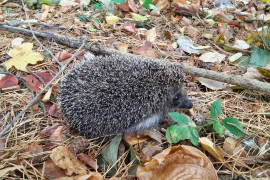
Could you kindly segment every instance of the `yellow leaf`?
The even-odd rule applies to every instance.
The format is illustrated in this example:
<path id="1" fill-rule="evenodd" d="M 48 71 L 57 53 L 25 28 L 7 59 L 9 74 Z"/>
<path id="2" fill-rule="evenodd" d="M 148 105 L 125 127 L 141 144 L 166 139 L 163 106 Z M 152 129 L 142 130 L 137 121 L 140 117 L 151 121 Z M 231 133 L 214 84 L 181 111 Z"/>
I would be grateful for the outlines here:
<path id="1" fill-rule="evenodd" d="M 11 50 L 7 53 L 11 58 L 11 59 L 3 63 L 4 67 L 5 65 L 7 69 L 9 69 L 14 66 L 17 70 L 28 72 L 29 71 L 25 67 L 29 64 L 35 64 L 39 61 L 41 61 L 45 58 L 39 53 L 32 51 L 33 45 L 32 43 L 24 43 L 19 46 L 17 46 Z"/>
<path id="2" fill-rule="evenodd" d="M 219 161 L 222 162 L 224 159 L 224 153 L 222 149 L 218 146 L 217 146 L 210 140 L 206 137 L 202 137 L 204 138 L 199 138 L 199 140 L 203 148 L 207 151 L 214 157 Z"/>
<path id="3" fill-rule="evenodd" d="M 109 24 L 114 24 L 118 22 L 121 18 L 120 18 L 116 16 L 111 15 L 113 16 L 106 16 L 105 19 L 108 25 Z"/>
<path id="4" fill-rule="evenodd" d="M 44 96 L 42 100 L 42 102 L 46 102 L 49 101 L 52 91 L 52 88 L 49 88 L 49 89 Z"/>
<path id="5" fill-rule="evenodd" d="M 74 156 L 73 152 L 71 152 L 71 149 L 67 146 L 59 146 L 53 149 L 51 154 L 50 157 L 55 164 L 59 167 L 63 169 L 65 169 L 72 174 L 73 173 L 80 174 L 78 175 L 83 175 L 87 174 L 87 167 Z"/>

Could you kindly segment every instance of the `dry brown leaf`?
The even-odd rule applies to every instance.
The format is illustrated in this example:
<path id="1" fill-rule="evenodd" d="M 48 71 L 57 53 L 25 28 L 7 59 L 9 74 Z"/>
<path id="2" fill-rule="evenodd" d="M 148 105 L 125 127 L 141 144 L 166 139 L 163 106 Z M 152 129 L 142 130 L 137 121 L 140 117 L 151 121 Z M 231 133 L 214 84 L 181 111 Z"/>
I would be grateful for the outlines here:
<path id="1" fill-rule="evenodd" d="M 186 27 L 186 31 L 189 36 L 193 38 L 198 37 L 200 33 L 200 31 L 196 28 L 191 25 L 189 25 Z"/>
<path id="2" fill-rule="evenodd" d="M 81 161 L 85 163 L 93 169 L 96 170 L 98 169 L 98 167 L 96 159 L 94 159 L 94 157 L 87 155 L 83 153 L 78 154 L 77 156 Z"/>
<path id="3" fill-rule="evenodd" d="M 241 153 L 241 156 L 245 156 L 245 151 L 244 153 L 243 148 L 239 140 L 231 138 L 232 137 L 227 137 L 224 142 L 223 144 L 223 148 L 224 152 L 225 152 L 230 155 L 234 155 L 238 157 Z"/>
<path id="4" fill-rule="evenodd" d="M 48 112 L 52 117 L 61 117 L 62 116 L 58 107 L 57 104 L 53 104 L 50 108 Z"/>
<path id="5" fill-rule="evenodd" d="M 153 157 L 151 161 L 145 164 L 145 167 L 139 166 L 136 175 L 140 180 L 152 179 L 161 180 L 194 179 L 198 179 L 217 180 L 218 178 L 215 170 L 211 162 L 206 155 L 199 150 L 193 147 L 189 146 L 174 146 L 166 149 L 160 153 Z"/>
<path id="6" fill-rule="evenodd" d="M 23 44 L 14 48 L 7 53 L 11 58 L 11 59 L 3 63 L 3 65 L 5 65 L 7 69 L 9 69 L 14 66 L 17 70 L 28 72 L 27 68 L 25 67 L 29 64 L 35 64 L 38 62 L 43 60 L 45 58 L 39 53 L 35 52 L 32 50 L 33 46 L 33 43 L 23 43 Z"/>
<path id="7" fill-rule="evenodd" d="M 220 146 L 216 146 L 213 142 L 206 137 L 201 137 L 203 138 L 199 138 L 199 141 L 204 149 L 207 151 L 214 157 L 219 161 L 222 162 L 224 159 L 224 153 Z"/>
<path id="8" fill-rule="evenodd" d="M 154 49 L 152 49 L 152 43 L 148 41 L 146 41 L 144 45 L 140 47 L 133 47 L 132 51 L 133 51 L 134 54 L 145 56 L 155 58 L 159 57 L 158 56 L 158 52 Z"/>
<path id="9" fill-rule="evenodd" d="M 55 55 L 56 58 L 60 61 L 62 61 L 68 59 L 72 56 L 72 54 L 64 50 L 65 51 L 59 52 L 58 51 Z M 54 58 L 53 61 L 55 62 Z"/>
<path id="10" fill-rule="evenodd" d="M 53 149 L 51 154 L 50 157 L 55 164 L 59 167 L 65 169 L 66 169 L 71 173 L 75 173 L 80 175 L 84 175 L 87 174 L 87 167 L 81 162 L 77 159 L 71 151 L 70 147 L 66 146 L 59 146 Z"/>
<path id="11" fill-rule="evenodd" d="M 64 126 L 58 126 L 60 127 L 56 127 L 58 128 L 51 134 L 49 138 L 50 142 L 54 143 L 55 144 L 60 144 L 64 142 L 63 135 L 63 131 L 67 128 Z"/>
<path id="12" fill-rule="evenodd" d="M 170 4 L 169 4 L 168 0 L 153 0 L 153 3 L 157 6 L 161 8 L 161 10 L 163 10 L 167 8 Z"/>
<path id="13" fill-rule="evenodd" d="M 60 178 L 66 176 L 65 174 L 65 170 L 61 168 L 60 168 L 56 165 L 55 164 L 52 160 L 48 160 L 44 162 L 43 163 L 42 165 L 38 165 L 36 168 L 40 173 L 44 172 L 44 177 L 49 180 L 54 180 L 58 178 Z"/>
<path id="14" fill-rule="evenodd" d="M 147 140 L 149 138 L 143 137 L 138 138 L 137 135 L 138 134 L 132 133 L 134 134 L 130 134 L 124 135 L 125 142 L 126 141 L 131 145 L 133 145 L 141 143 Z"/>
<path id="15" fill-rule="evenodd" d="M 153 28 L 149 30 L 148 30 L 145 35 L 146 35 L 146 40 L 152 42 L 156 41 L 157 33 L 156 35 L 156 30 L 157 29 Z"/>
<path id="16" fill-rule="evenodd" d="M 26 84 L 35 92 L 40 92 L 40 90 L 45 86 L 42 83 L 35 75 L 32 74 L 22 78 L 24 81 L 25 79 Z M 36 72 L 36 76 L 37 75 L 46 83 L 50 82 L 53 77 L 50 73 L 46 72 Z"/>
<path id="17" fill-rule="evenodd" d="M 18 85 L 18 81 L 17 77 L 11 75 L 8 75 L 4 76 L 4 77 L 0 79 L 0 88 L 5 88 L 14 86 Z"/>
<path id="18" fill-rule="evenodd" d="M 49 12 L 53 10 L 53 7 L 45 4 L 42 4 L 42 8 L 41 9 L 42 13 L 40 19 L 42 21 L 46 21 L 47 18 L 49 14 Z"/>

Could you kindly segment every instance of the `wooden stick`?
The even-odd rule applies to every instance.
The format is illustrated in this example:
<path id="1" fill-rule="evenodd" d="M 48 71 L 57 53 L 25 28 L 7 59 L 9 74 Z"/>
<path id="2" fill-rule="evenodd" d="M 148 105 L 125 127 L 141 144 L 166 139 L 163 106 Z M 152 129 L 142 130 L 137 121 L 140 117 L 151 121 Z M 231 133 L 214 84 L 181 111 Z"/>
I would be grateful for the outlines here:
<path id="1" fill-rule="evenodd" d="M 244 78 L 241 76 L 237 75 L 233 75 L 225 73 L 221 73 L 204 69 L 194 67 L 178 63 L 172 62 L 170 62 L 177 66 L 182 67 L 184 72 L 193 76 L 197 76 L 206 78 L 211 79 L 222 82 L 240 86 L 250 90 L 255 90 L 263 92 L 270 94 L 270 84 L 268 83 L 262 82 L 255 79 L 248 79 Z M 49 33 L 35 32 L 34 32 L 37 37 L 45 39 L 49 41 L 54 41 L 60 44 L 65 45 L 72 48 L 79 48 L 82 43 L 70 39 L 66 37 L 60 37 Z M 113 54 L 113 53 L 131 56 L 138 56 L 133 54 L 123 52 L 113 49 L 102 46 L 91 44 L 86 44 L 84 49 L 94 52 L 98 54 Z M 21 28 L 8 26 L 6 25 L 0 25 L 0 30 L 2 29 L 7 31 L 12 32 L 23 34 L 30 36 L 32 36 L 32 35 L 31 31 Z M 163 60 L 151 59 L 153 58 L 144 57 L 144 58 L 154 60 L 161 61 Z"/>

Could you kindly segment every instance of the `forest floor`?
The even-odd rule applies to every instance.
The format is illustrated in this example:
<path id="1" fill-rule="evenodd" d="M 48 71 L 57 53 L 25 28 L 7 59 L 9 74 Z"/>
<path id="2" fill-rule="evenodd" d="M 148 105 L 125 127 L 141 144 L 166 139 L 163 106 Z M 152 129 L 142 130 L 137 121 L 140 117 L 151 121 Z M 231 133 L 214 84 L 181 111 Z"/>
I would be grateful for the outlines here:
<path id="1" fill-rule="evenodd" d="M 269 1 L 251 1 L 241 0 L 234 2 L 224 0 L 196 1 L 176 0 L 172 2 L 165 0 L 125 1 L 110 2 L 78 0 L 73 2 L 69 0 L 36 2 L 26 0 L 27 8 L 23 8 L 21 1 L 0 1 L 0 120 L 0 179 L 137 179 L 255 179 L 253 178 L 270 179 L 270 100 L 268 91 L 248 90 L 229 82 L 221 82 L 195 76 L 190 72 L 185 74 L 185 84 L 188 96 L 193 104 L 193 109 L 178 111 L 188 117 L 188 123 L 177 127 L 194 129 L 190 132 L 175 132 L 172 125 L 174 117 L 168 117 L 168 122 L 156 128 L 135 134 L 87 139 L 70 130 L 59 111 L 57 97 L 59 92 L 58 85 L 65 75 L 73 66 L 84 58 L 89 58 L 90 54 L 101 55 L 120 52 L 134 54 L 169 61 L 203 69 L 240 76 L 244 78 L 269 82 L 270 70 L 268 61 L 270 56 Z M 67 66 L 61 69 L 78 49 L 85 36 L 89 38 L 87 42 Z M 177 142 L 168 140 L 168 133 L 178 138 Z M 34 32 L 47 33 L 42 39 L 40 34 L 33 36 Z M 80 45 L 73 46 L 68 40 L 76 41 Z M 63 37 L 63 41 L 55 39 L 56 36 Z M 47 89 L 43 87 L 53 79 Z M 227 117 L 229 123 L 224 122 Z M 53 38 L 46 39 L 47 35 Z"/>

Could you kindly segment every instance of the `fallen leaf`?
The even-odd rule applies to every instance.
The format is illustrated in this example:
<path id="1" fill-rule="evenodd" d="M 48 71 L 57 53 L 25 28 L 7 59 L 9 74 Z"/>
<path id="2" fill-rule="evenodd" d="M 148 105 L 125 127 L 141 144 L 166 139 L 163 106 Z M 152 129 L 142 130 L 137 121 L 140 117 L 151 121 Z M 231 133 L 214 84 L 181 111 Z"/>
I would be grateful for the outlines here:
<path id="1" fill-rule="evenodd" d="M 0 38 L 0 48 L 2 48 L 8 46 L 12 41 L 12 39 L 8 38 Z"/>
<path id="2" fill-rule="evenodd" d="M 145 167 L 139 166 L 135 176 L 142 180 L 146 180 L 150 179 L 161 180 L 169 179 L 173 180 L 180 179 L 201 179 L 216 180 L 218 179 L 217 174 L 211 162 L 206 155 L 199 150 L 195 148 L 190 146 L 186 146 L 182 145 L 183 146 L 175 146 L 166 149 L 152 158 L 150 162 L 145 163 Z"/>
<path id="3" fill-rule="evenodd" d="M 140 138 L 146 137 L 150 137 L 150 138 L 155 140 L 161 144 L 162 142 L 162 136 L 159 132 L 152 130 L 143 130 L 139 132 L 138 132 L 137 136 Z"/>
<path id="4" fill-rule="evenodd" d="M 209 152 L 212 156 L 216 158 L 218 161 L 223 162 L 224 158 L 224 153 L 220 146 L 216 146 L 213 142 L 206 137 L 201 137 L 203 138 L 199 138 L 199 141 L 204 149 Z"/>
<path id="5" fill-rule="evenodd" d="M 217 81 L 205 78 L 199 77 L 198 80 L 200 83 L 210 89 L 214 90 L 218 90 L 226 88 L 227 84 L 222 82 Z"/>
<path id="6" fill-rule="evenodd" d="M 106 23 L 112 25 L 112 24 L 116 24 L 121 18 L 118 17 L 113 15 L 109 15 L 111 16 L 107 16 L 105 17 Z"/>
<path id="7" fill-rule="evenodd" d="M 237 60 L 243 56 L 244 55 L 240 52 L 237 53 L 233 55 L 234 56 L 229 57 L 229 61 L 232 62 L 233 62 Z"/>
<path id="8" fill-rule="evenodd" d="M 244 154 L 243 148 L 239 140 L 229 137 L 227 137 L 224 142 L 223 144 L 223 148 L 224 152 L 225 152 L 230 155 L 233 155 L 237 157 L 240 155 L 243 157 L 245 153 Z"/>
<path id="9" fill-rule="evenodd" d="M 52 88 L 49 88 L 49 89 L 44 96 L 42 100 L 42 102 L 47 102 L 51 99 L 50 98 L 52 92 Z"/>
<path id="10" fill-rule="evenodd" d="M 65 51 L 57 52 L 55 55 L 55 57 L 60 61 L 62 61 L 68 59 L 72 56 L 72 54 L 64 50 Z M 54 62 L 56 61 L 54 60 L 53 60 Z"/>
<path id="11" fill-rule="evenodd" d="M 83 153 L 81 153 L 76 156 L 83 162 L 93 169 L 96 170 L 99 168 L 97 164 L 97 161 L 91 156 L 89 156 Z"/>
<path id="12" fill-rule="evenodd" d="M 168 0 L 153 0 L 153 3 L 157 6 L 162 10 L 167 9 L 165 8 L 169 7 L 170 4 L 169 4 Z"/>
<path id="13" fill-rule="evenodd" d="M 42 4 L 42 8 L 41 9 L 42 13 L 40 19 L 42 21 L 46 21 L 46 20 L 48 16 L 50 11 L 52 11 L 53 7 L 45 4 Z"/>
<path id="14" fill-rule="evenodd" d="M 81 175 L 83 175 L 87 174 L 87 167 L 76 158 L 68 146 L 59 146 L 53 149 L 51 154 L 50 157 L 55 164 L 59 167 L 63 169 L 67 169 L 69 172 Z"/>
<path id="15" fill-rule="evenodd" d="M 191 25 L 189 25 L 186 27 L 186 31 L 189 36 L 194 38 L 199 36 L 200 32 L 199 30 Z"/>
<path id="16" fill-rule="evenodd" d="M 71 6 L 75 6 L 79 5 L 79 4 L 73 1 L 67 0 L 61 0 L 61 1 L 58 5 L 63 7 L 68 6 L 68 7 Z"/>
<path id="17" fill-rule="evenodd" d="M 59 167 L 51 160 L 48 160 L 44 162 L 43 161 L 42 165 L 38 165 L 36 168 L 41 174 L 44 173 L 44 177 L 49 180 L 53 180 L 63 177 L 67 176 L 65 174 L 65 170 Z"/>
<path id="18" fill-rule="evenodd" d="M 193 43 L 188 37 L 184 36 L 180 36 L 177 41 L 178 44 L 181 49 L 186 52 L 190 54 L 200 54 L 200 52 L 199 51 L 192 48 L 190 47 L 195 45 Z"/>
<path id="19" fill-rule="evenodd" d="M 67 128 L 64 126 L 59 126 L 59 128 L 58 126 L 49 137 L 50 142 L 54 144 L 60 144 L 64 142 L 63 133 L 63 131 Z"/>
<path id="20" fill-rule="evenodd" d="M 49 136 L 54 133 L 55 130 L 60 126 L 62 126 L 62 124 L 58 123 L 57 123 L 53 124 L 53 125 L 42 130 L 39 134 L 43 136 Z"/>
<path id="21" fill-rule="evenodd" d="M 35 64 L 38 62 L 43 60 L 44 58 L 42 55 L 32 50 L 33 46 L 33 44 L 31 43 L 23 43 L 23 44 L 14 48 L 7 53 L 11 58 L 11 59 L 3 63 L 3 65 L 5 65 L 8 70 L 12 67 L 14 66 L 17 70 L 28 72 L 27 68 L 25 67 L 29 64 Z"/>
<path id="22" fill-rule="evenodd" d="M 52 117 L 56 117 L 57 118 L 62 116 L 58 107 L 57 104 L 53 104 L 49 110 L 48 112 Z"/>
<path id="23" fill-rule="evenodd" d="M 89 144 L 89 142 L 85 138 L 81 136 L 76 136 L 78 137 L 73 138 L 70 143 L 69 145 L 73 150 L 73 151 L 75 154 L 80 153 L 85 151 Z"/>
<path id="24" fill-rule="evenodd" d="M 233 47 L 245 50 L 245 49 L 249 49 L 250 47 L 250 46 L 246 41 L 240 40 L 236 40 L 233 46 Z"/>
<path id="25" fill-rule="evenodd" d="M 12 48 L 17 47 L 15 46 L 20 46 L 24 40 L 24 39 L 19 37 L 14 39 L 13 39 L 11 43 Z"/>
<path id="26" fill-rule="evenodd" d="M 44 152 L 43 151 L 42 145 L 38 145 L 37 143 L 32 143 L 28 145 L 23 149 L 24 154 L 34 155 L 37 154 Z M 33 162 L 36 163 L 41 162 L 41 160 L 44 156 L 45 155 L 40 155 L 38 156 L 34 156 L 32 159 Z"/>
<path id="27" fill-rule="evenodd" d="M 152 49 L 152 43 L 148 41 L 146 41 L 144 45 L 140 47 L 133 47 L 132 51 L 133 51 L 134 54 L 145 56 L 155 58 L 159 57 L 158 56 L 158 54 L 156 50 Z"/>
<path id="28" fill-rule="evenodd" d="M 147 18 L 146 17 L 139 14 L 133 13 L 131 13 L 132 19 L 136 21 L 143 22 L 147 20 Z"/>
<path id="29" fill-rule="evenodd" d="M 157 33 L 156 35 L 156 30 L 157 29 L 153 28 L 149 30 L 148 30 L 145 35 L 146 35 L 146 40 L 152 42 L 154 42 L 156 39 Z"/>
<path id="30" fill-rule="evenodd" d="M 101 154 L 105 161 L 106 162 L 111 166 L 113 165 L 115 166 L 111 169 L 116 171 L 117 167 L 117 163 L 116 165 L 114 165 L 117 160 L 118 151 L 119 145 L 122 139 L 122 136 L 115 136 L 112 140 L 101 152 Z"/>
<path id="31" fill-rule="evenodd" d="M 131 11 L 134 12 L 138 12 L 138 9 L 136 5 L 133 0 L 126 0 L 124 4 L 118 4 L 118 8 L 119 8 L 123 11 L 127 12 Z"/>
<path id="32" fill-rule="evenodd" d="M 215 62 L 219 62 L 223 61 L 226 57 L 226 55 L 219 53 L 216 51 L 212 52 L 208 52 L 203 54 L 198 58 L 202 61 L 205 62 L 210 62 L 214 63 Z"/>
<path id="33" fill-rule="evenodd" d="M 45 87 L 44 86 L 42 83 L 35 75 L 32 74 L 22 78 L 24 81 L 25 79 L 26 84 L 35 92 L 40 92 L 41 89 Z M 50 73 L 46 72 L 36 72 L 36 76 L 37 75 L 46 83 L 50 82 L 51 81 L 53 77 Z"/>
<path id="34" fill-rule="evenodd" d="M 128 32 L 134 34 L 135 34 L 139 31 L 135 28 L 135 24 L 129 22 L 125 22 L 122 26 L 123 29 Z"/>
<path id="35" fill-rule="evenodd" d="M 84 25 L 78 18 L 74 18 L 74 21 L 77 26 L 83 26 Z"/>
<path id="36" fill-rule="evenodd" d="M 1 77 L 0 84 L 0 88 L 5 88 L 14 86 L 18 85 L 18 80 L 16 76 L 8 75 L 4 76 L 2 79 Z"/>

